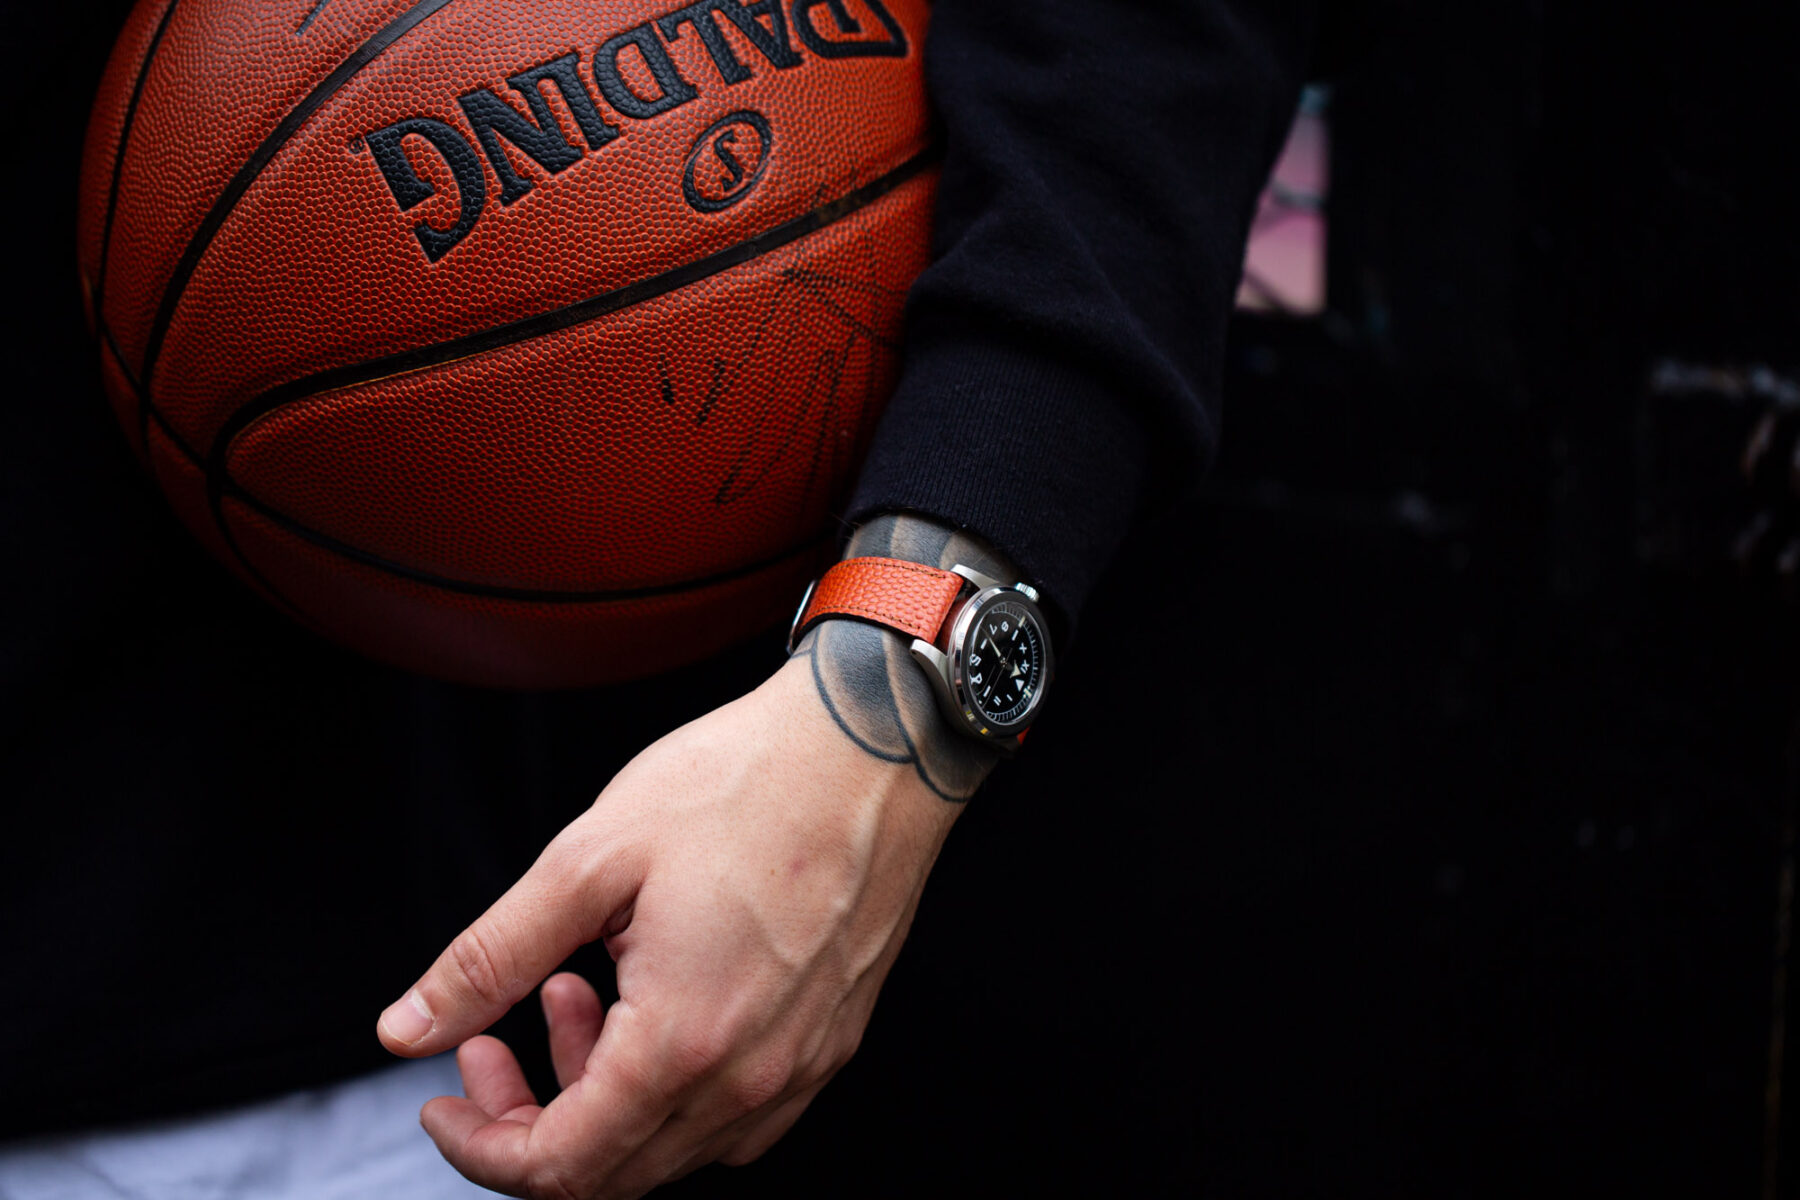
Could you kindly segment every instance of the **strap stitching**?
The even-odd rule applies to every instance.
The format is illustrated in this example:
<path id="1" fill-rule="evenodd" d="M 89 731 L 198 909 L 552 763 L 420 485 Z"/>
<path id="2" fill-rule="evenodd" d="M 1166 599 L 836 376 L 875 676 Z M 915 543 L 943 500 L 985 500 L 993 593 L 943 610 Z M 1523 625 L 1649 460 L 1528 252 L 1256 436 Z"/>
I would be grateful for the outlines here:
<path id="1" fill-rule="evenodd" d="M 911 617 L 898 613 L 894 613 L 871 607 L 851 604 L 845 604 L 822 609 L 816 612 L 815 617 L 831 614 L 879 618 L 883 620 L 915 627 L 918 620 L 923 619 L 923 615 Z"/>

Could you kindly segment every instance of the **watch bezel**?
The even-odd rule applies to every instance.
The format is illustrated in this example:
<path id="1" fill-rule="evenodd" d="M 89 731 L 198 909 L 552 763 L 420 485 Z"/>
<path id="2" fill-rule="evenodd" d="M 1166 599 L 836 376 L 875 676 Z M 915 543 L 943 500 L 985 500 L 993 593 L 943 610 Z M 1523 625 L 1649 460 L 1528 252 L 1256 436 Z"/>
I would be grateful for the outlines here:
<path id="1" fill-rule="evenodd" d="M 998 740 L 1017 738 L 1031 724 L 1054 675 L 1054 653 L 1044 613 L 1033 597 L 1015 585 L 999 585 L 980 589 L 964 602 L 951 624 L 946 655 L 949 666 L 949 685 L 960 717 L 977 736 Z M 965 679 L 965 657 L 969 636 L 984 611 L 1001 601 L 1024 605 L 1037 623 L 1043 651 L 1043 676 L 1021 717 L 1004 725 L 989 724 L 973 703 Z"/>

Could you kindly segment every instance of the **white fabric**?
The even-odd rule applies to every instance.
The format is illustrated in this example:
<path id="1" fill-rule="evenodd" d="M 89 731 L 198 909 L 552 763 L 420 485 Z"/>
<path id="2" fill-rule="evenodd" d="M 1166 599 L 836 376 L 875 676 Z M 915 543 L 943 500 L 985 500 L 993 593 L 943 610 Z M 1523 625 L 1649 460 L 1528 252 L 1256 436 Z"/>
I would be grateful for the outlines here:
<path id="1" fill-rule="evenodd" d="M 497 1195 L 464 1179 L 444 1161 L 418 1123 L 418 1110 L 433 1096 L 463 1094 L 452 1053 L 429 1059 L 401 1063 L 355 1080 L 193 1118 L 161 1121 L 0 1144 L 0 1200 L 469 1200 Z"/>

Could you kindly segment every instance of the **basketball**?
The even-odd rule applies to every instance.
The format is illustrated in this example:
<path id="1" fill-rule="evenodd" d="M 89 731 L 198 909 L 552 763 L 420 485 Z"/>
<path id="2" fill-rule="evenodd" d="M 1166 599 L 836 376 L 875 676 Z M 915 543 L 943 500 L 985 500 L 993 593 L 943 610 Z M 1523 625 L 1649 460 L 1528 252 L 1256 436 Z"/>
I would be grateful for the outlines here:
<path id="1" fill-rule="evenodd" d="M 698 660 L 781 621 L 834 547 L 835 518 L 895 377 L 904 292 L 926 261 L 937 160 L 920 67 L 926 0 L 615 0 L 143 0 L 118 38 L 91 116 L 80 189 L 79 270 L 108 394 L 127 437 L 180 519 L 222 562 L 275 605 L 327 637 L 410 671 L 495 687 L 565 687 L 622 681 Z"/>

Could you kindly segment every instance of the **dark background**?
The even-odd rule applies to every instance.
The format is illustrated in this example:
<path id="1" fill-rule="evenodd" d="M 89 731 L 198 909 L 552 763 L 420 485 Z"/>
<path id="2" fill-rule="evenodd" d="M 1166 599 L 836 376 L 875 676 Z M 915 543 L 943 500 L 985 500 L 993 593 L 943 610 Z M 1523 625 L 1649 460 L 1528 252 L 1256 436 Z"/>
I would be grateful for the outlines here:
<path id="1" fill-rule="evenodd" d="M 1793 1118 L 1769 1083 L 1800 1078 L 1771 1054 L 1780 1022 L 1779 887 L 1795 789 L 1784 767 L 1796 705 L 1794 613 L 1730 563 L 1731 540 L 1755 509 L 1735 459 L 1763 405 L 1742 370 L 1800 373 L 1800 251 L 1792 176 L 1794 7 L 1515 4 L 1345 7 L 1327 57 L 1334 130 L 1329 312 L 1321 320 L 1243 319 L 1232 335 L 1223 459 L 1192 502 L 1144 527 L 1091 607 L 1029 755 L 1002 770 L 957 826 L 860 1055 L 782 1145 L 750 1172 L 705 1171 L 680 1192 L 885 1195 L 1135 1191 L 1233 1196 L 1800 1196 Z M 72 197 L 86 106 L 125 4 L 10 5 L 4 15 L 9 388 L 0 410 L 7 562 L 5 785 L 20 823 L 4 855 L 10 1077 L 29 1083 L 28 1123 L 65 1124 L 97 1110 L 95 1063 L 124 1112 L 181 1103 L 164 1069 L 218 1029 L 193 1023 L 232 971 L 372 1018 L 636 748 L 776 665 L 776 639 L 623 695 L 502 696 L 408 679 L 322 645 L 257 603 L 187 541 L 137 471 L 103 401 L 74 283 Z M 214 1064 L 211 1082 L 242 1094 L 306 1077 L 308 1043 L 262 1061 Z M 73 1052 L 58 1014 L 87 986 L 131 1014 Z M 348 950 L 328 962 L 282 953 L 283 930 L 342 927 Z M 149 896 L 187 907 L 193 923 L 139 937 L 129 916 Z M 164 864 L 199 854 L 238 864 L 206 880 L 170 880 Z M 1737 370 L 1692 388 L 1655 387 L 1670 363 Z M 185 988 L 162 985 L 170 955 L 197 966 Z M 283 898 L 242 912 L 235 885 Z M 537 1040 L 525 1011 L 508 1032 Z"/>

